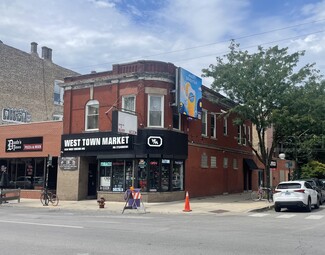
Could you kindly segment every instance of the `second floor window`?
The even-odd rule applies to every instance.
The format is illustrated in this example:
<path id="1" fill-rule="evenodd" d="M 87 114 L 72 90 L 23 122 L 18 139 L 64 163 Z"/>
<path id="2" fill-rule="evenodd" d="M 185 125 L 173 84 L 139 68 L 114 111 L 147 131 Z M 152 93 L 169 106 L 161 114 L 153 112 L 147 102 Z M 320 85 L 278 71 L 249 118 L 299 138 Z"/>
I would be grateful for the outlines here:
<path id="1" fill-rule="evenodd" d="M 85 115 L 85 130 L 98 130 L 98 126 L 99 110 L 99 102 L 96 100 L 91 100 L 86 104 Z"/>
<path id="2" fill-rule="evenodd" d="M 210 133 L 211 137 L 216 138 L 216 116 L 215 114 L 211 114 L 210 119 Z"/>
<path id="3" fill-rule="evenodd" d="M 163 110 L 164 108 L 164 96 L 160 95 L 149 95 L 148 98 L 148 126 L 151 127 L 163 127 L 164 123 L 163 124 L 164 114 Z"/>
<path id="4" fill-rule="evenodd" d="M 58 85 L 61 83 L 62 83 L 62 81 L 56 80 L 54 82 L 54 97 L 53 95 L 54 104 L 59 105 L 63 105 L 63 101 L 64 89 Z"/>
<path id="5" fill-rule="evenodd" d="M 135 110 L 135 97 L 134 95 L 131 95 L 127 96 L 123 96 L 122 99 L 122 110 L 125 111 L 135 112 L 136 108 Z"/>
<path id="6" fill-rule="evenodd" d="M 202 123 L 202 129 L 201 133 L 203 136 L 207 136 L 207 112 L 206 110 L 202 110 L 202 115 L 201 119 Z"/>
<path id="7" fill-rule="evenodd" d="M 228 122 L 227 117 L 224 117 L 223 120 L 223 131 L 224 135 L 228 135 Z"/>

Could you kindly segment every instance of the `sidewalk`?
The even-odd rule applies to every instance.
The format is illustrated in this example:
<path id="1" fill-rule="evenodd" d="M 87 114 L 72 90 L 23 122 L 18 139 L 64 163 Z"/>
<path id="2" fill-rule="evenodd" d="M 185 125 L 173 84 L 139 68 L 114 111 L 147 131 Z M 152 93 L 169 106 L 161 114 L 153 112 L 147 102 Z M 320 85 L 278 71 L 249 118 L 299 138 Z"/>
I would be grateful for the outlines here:
<path id="1" fill-rule="evenodd" d="M 253 211 L 265 210 L 273 208 L 273 204 L 266 201 L 261 201 L 255 202 L 251 200 L 249 191 L 244 193 L 221 195 L 211 197 L 197 198 L 190 199 L 190 209 L 193 211 L 187 212 L 183 212 L 185 204 L 185 200 L 183 201 L 156 203 L 144 203 L 146 213 L 154 213 L 175 214 L 179 213 L 188 214 L 211 214 L 234 213 L 245 213 Z M 15 201 L 11 201 L 8 203 L 0 205 L 2 207 L 10 206 L 15 207 L 30 207 L 43 209 L 58 210 L 62 209 L 69 210 L 105 211 L 113 213 L 122 213 L 125 203 L 126 202 L 114 202 L 106 201 L 105 208 L 101 209 L 99 207 L 96 200 L 66 201 L 60 201 L 58 206 L 55 207 L 51 205 L 47 206 L 42 205 L 39 199 L 26 199 L 22 198 L 20 202 Z M 136 212 L 138 210 L 125 210 L 124 214 Z M 139 212 L 143 212 L 140 207 Z"/>

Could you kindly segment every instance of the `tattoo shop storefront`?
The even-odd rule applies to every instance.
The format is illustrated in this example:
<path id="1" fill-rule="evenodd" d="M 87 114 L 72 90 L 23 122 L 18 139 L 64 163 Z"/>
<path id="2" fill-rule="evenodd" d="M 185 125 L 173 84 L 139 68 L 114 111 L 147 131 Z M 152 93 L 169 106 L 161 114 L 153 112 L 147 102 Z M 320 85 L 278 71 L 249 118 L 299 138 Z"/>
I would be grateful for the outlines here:
<path id="1" fill-rule="evenodd" d="M 132 186 L 141 189 L 142 197 L 145 202 L 151 202 L 180 200 L 184 198 L 185 161 L 188 154 L 188 139 L 186 134 L 169 130 L 162 130 L 142 129 L 137 131 L 137 135 L 123 135 L 111 132 L 103 132 L 63 135 L 61 143 L 61 156 L 58 171 L 58 183 L 57 192 L 61 199 L 70 200 L 78 200 L 88 198 L 104 197 L 107 201 L 123 201 L 124 192 Z"/>

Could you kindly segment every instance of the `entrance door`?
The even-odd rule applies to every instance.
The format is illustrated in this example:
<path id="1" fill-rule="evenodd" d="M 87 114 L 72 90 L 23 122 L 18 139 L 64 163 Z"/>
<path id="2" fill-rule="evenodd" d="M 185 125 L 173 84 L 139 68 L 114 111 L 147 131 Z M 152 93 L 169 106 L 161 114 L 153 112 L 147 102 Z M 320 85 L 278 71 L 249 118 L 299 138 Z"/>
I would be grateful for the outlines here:
<path id="1" fill-rule="evenodd" d="M 96 196 L 96 183 L 97 175 L 96 177 L 97 169 L 97 164 L 89 164 L 88 175 L 88 196 Z"/>

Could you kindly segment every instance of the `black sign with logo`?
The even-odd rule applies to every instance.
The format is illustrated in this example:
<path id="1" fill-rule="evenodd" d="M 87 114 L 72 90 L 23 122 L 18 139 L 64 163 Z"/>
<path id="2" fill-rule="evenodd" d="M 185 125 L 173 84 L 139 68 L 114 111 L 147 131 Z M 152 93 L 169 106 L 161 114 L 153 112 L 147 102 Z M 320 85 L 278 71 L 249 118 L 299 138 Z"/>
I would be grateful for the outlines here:
<path id="1" fill-rule="evenodd" d="M 152 136 L 148 136 L 147 141 L 147 146 L 151 148 L 163 148 L 163 138 L 162 136 L 154 135 L 150 135 Z"/>
<path id="2" fill-rule="evenodd" d="M 32 137 L 28 138 L 16 138 L 6 139 L 6 152 L 19 152 L 42 151 L 43 149 L 43 137 Z"/>
<path id="3" fill-rule="evenodd" d="M 61 150 L 63 153 L 68 152 L 94 152 L 105 151 L 124 150 L 128 150 L 132 149 L 133 145 L 132 137 L 128 135 L 121 135 L 113 133 L 107 132 L 97 132 L 99 133 L 82 134 L 62 135 Z"/>

